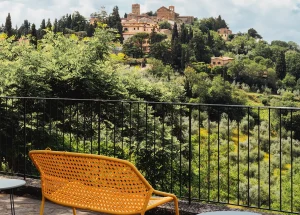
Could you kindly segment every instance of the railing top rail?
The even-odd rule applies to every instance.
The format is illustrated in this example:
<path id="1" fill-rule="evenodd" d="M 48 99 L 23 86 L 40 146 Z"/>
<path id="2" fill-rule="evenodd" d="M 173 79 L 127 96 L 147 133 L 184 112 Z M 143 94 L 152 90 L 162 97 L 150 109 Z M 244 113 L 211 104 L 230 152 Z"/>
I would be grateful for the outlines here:
<path id="1" fill-rule="evenodd" d="M 43 100 L 51 100 L 72 101 L 76 101 L 89 102 L 87 101 L 94 102 L 113 102 L 134 103 L 156 104 L 175 105 L 195 106 L 216 107 L 228 107 L 237 108 L 264 109 L 273 109 L 294 110 L 300 110 L 300 107 L 284 107 L 264 106 L 256 106 L 240 105 L 236 105 L 216 104 L 194 103 L 178 102 L 160 102 L 148 101 L 128 100 L 112 100 L 94 99 L 90 99 L 70 98 L 57 98 L 37 97 L 22 97 L 4 96 L 0 96 L 0 99 L 22 99 Z"/>

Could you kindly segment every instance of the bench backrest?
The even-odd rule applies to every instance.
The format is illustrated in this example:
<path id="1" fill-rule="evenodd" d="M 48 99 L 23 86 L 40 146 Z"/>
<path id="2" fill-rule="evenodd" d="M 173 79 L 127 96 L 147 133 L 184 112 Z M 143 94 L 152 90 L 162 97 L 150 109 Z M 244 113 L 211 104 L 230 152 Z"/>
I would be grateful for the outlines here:
<path id="1" fill-rule="evenodd" d="M 137 206 L 136 210 L 142 210 L 146 207 L 152 193 L 153 189 L 152 187 L 136 168 L 134 165 L 127 161 L 119 159 L 98 155 L 64 152 L 60 152 L 48 150 L 36 150 L 29 153 L 30 157 L 35 165 L 38 169 L 41 175 L 43 195 L 47 196 L 56 191 L 70 182 L 78 183 L 78 182 L 86 186 L 101 190 L 109 190 L 116 193 L 118 196 L 118 192 L 125 199 L 119 201 L 124 201 L 135 202 Z"/>

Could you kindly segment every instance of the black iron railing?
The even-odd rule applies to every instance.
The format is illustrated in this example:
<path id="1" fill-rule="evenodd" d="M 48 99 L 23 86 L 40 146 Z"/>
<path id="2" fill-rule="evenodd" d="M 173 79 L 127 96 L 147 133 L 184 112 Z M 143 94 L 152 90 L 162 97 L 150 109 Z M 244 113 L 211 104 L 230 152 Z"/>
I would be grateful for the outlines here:
<path id="1" fill-rule="evenodd" d="M 26 177 L 38 177 L 38 173 L 31 163 L 28 157 L 28 151 L 35 149 L 44 149 L 49 146 L 52 150 L 57 150 L 106 155 L 131 160 L 155 188 L 174 193 L 181 198 L 191 201 L 201 201 L 221 203 L 285 212 L 296 213 L 300 208 L 300 173 L 300 108 L 260 107 L 179 103 L 146 102 L 138 101 L 112 101 L 80 99 L 28 98 L 2 97 L 0 101 L 0 151 L 1 161 L 0 172 L 7 174 L 14 174 Z"/>

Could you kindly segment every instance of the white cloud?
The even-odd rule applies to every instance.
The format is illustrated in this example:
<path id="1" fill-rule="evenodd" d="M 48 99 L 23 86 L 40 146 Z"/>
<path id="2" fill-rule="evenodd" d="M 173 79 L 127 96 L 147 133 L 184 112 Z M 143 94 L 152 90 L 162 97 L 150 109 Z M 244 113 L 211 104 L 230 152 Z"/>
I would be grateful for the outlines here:
<path id="1" fill-rule="evenodd" d="M 208 0 L 132 0 L 130 1 L 118 0 L 28 0 L 0 0 L 0 24 L 5 22 L 6 15 L 10 12 L 12 18 L 13 26 L 22 24 L 25 19 L 39 26 L 42 20 L 50 18 L 52 21 L 68 13 L 78 11 L 83 15 L 87 17 L 93 12 L 98 11 L 103 5 L 110 14 L 113 7 L 118 4 L 121 17 L 125 12 L 129 13 L 131 10 L 131 4 L 136 3 L 141 4 L 141 12 L 156 11 L 159 7 L 173 5 L 175 6 L 175 11 L 183 15 L 192 15 L 199 18 L 221 15 L 226 21 L 234 32 L 244 32 L 253 27 L 268 41 L 275 40 L 283 40 L 287 41 L 291 40 L 300 43 L 300 27 L 295 20 L 300 20 L 300 0 Z"/>

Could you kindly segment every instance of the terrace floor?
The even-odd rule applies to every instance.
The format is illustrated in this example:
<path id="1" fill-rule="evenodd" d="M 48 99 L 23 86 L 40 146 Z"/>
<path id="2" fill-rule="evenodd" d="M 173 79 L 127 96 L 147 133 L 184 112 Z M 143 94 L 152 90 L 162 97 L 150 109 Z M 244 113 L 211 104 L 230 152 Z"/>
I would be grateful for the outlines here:
<path id="1" fill-rule="evenodd" d="M 27 178 L 25 186 L 14 191 L 15 195 L 14 194 L 15 210 L 17 215 L 38 215 L 40 207 L 41 201 L 40 184 L 40 180 Z M 244 210 L 248 210 L 248 209 L 237 207 L 233 208 L 225 205 L 219 205 L 203 203 L 193 203 L 190 205 L 185 201 L 179 201 L 180 215 L 193 215 L 210 211 L 221 211 Z M 50 202 L 46 200 L 44 214 L 65 215 L 69 215 L 73 214 L 72 209 L 55 204 Z M 4 192 L 0 193 L 0 215 L 9 215 L 11 214 L 9 194 Z M 147 215 L 173 215 L 173 204 L 166 204 L 165 206 L 158 209 L 154 209 L 148 212 L 147 211 Z M 105 215 L 100 213 L 95 213 L 81 210 L 77 210 L 77 215 Z M 12 176 L 8 176 L 0 175 L 0 180 L 6 178 L 16 178 L 23 179 L 18 177 Z M 279 214 L 277 213 L 265 212 L 259 211 L 261 212 L 256 212 L 264 215 Z"/>

